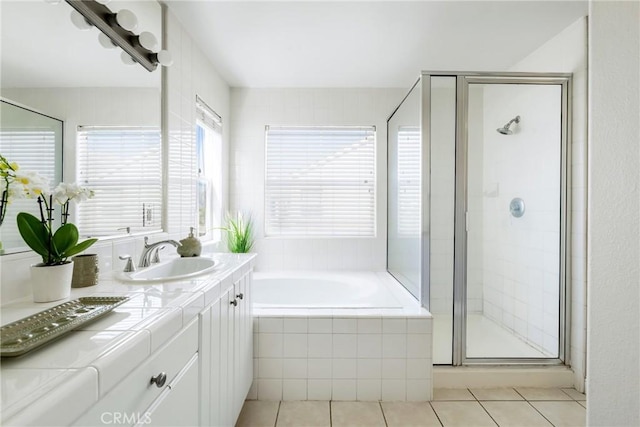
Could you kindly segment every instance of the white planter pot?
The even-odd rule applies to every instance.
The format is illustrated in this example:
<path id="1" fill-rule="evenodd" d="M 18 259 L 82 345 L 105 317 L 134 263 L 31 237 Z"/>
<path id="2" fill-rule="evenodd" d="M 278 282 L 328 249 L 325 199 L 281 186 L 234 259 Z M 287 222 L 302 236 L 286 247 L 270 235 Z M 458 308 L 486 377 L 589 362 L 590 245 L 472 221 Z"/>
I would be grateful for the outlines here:
<path id="1" fill-rule="evenodd" d="M 71 288 L 71 284 L 73 273 L 73 262 L 69 262 L 59 265 L 49 266 L 38 264 L 31 266 L 31 281 L 33 297 L 33 302 L 49 302 L 64 299 L 69 297 Z"/>

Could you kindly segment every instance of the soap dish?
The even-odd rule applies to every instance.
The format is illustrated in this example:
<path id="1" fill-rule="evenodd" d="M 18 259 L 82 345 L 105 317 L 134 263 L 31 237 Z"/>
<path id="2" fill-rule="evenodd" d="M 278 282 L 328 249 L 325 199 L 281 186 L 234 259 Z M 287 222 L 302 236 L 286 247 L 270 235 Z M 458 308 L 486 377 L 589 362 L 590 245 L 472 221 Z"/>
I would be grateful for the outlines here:
<path id="1" fill-rule="evenodd" d="M 0 356 L 5 357 L 22 355 L 53 340 L 78 327 L 96 319 L 111 311 L 116 307 L 127 301 L 130 297 L 82 297 L 56 306 L 46 310 L 0 327 Z"/>

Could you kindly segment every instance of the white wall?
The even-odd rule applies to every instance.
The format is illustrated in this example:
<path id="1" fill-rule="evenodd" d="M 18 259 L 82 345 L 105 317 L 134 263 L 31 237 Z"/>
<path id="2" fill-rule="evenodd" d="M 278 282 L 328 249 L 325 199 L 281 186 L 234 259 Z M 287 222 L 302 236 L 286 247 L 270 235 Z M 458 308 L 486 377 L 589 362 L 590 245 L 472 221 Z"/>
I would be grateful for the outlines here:
<path id="1" fill-rule="evenodd" d="M 640 275 L 639 271 L 640 259 L 640 142 L 640 2 L 591 1 L 590 5 L 589 26 L 589 107 L 590 125 L 589 129 L 588 274 L 589 286 L 587 344 L 587 426 L 640 426 Z"/>
<path id="2" fill-rule="evenodd" d="M 256 268 L 260 270 L 305 269 L 325 270 L 330 269 L 384 271 L 386 262 L 386 120 L 406 93 L 406 89 L 256 89 L 234 88 L 231 92 L 231 124 L 230 187 L 232 209 L 251 213 L 255 224 L 257 237 L 254 251 L 258 253 Z M 264 237 L 264 197 L 265 125 L 376 125 L 376 238 L 290 238 Z"/>
<path id="3" fill-rule="evenodd" d="M 581 18 L 514 66 L 510 71 L 551 72 L 573 72 L 571 159 L 571 226 L 569 248 L 571 254 L 570 263 L 570 282 L 571 308 L 570 348 L 569 361 L 574 372 L 574 386 L 580 391 L 584 390 L 586 370 L 586 313 L 587 277 L 586 273 L 587 255 L 587 172 L 587 89 L 587 18 Z"/>
<path id="4" fill-rule="evenodd" d="M 166 69 L 166 83 L 165 92 L 167 99 L 167 109 L 165 118 L 166 130 L 168 137 L 168 170 L 167 195 L 168 199 L 167 220 L 167 231 L 176 238 L 183 238 L 187 236 L 190 227 L 197 227 L 196 190 L 197 167 L 195 159 L 196 94 L 221 117 L 223 123 L 222 140 L 223 154 L 222 165 L 223 209 L 226 209 L 228 202 L 228 178 L 230 121 L 230 89 L 214 68 L 188 33 L 186 29 L 169 10 L 167 14 L 167 47 L 174 59 L 174 64 Z"/>

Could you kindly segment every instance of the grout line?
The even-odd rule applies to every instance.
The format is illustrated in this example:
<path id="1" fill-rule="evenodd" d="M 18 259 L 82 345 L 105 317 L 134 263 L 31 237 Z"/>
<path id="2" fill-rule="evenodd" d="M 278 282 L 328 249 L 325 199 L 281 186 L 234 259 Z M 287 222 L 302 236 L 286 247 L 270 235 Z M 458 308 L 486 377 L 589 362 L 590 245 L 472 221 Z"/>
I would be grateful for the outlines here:
<path id="1" fill-rule="evenodd" d="M 433 411 L 437 419 L 441 426 L 445 426 L 444 425 L 439 416 L 437 412 L 433 406 L 432 403 L 434 401 L 428 401 L 429 405 Z"/>
<path id="2" fill-rule="evenodd" d="M 528 399 L 514 387 L 513 386 L 513 390 L 519 395 L 526 401 L 528 402 Z"/>
<path id="3" fill-rule="evenodd" d="M 330 400 L 328 401 L 329 405 L 329 415 L 330 427 L 334 426 L 333 425 L 332 412 L 332 400 Z"/>
<path id="4" fill-rule="evenodd" d="M 548 422 L 549 422 L 550 425 L 554 426 L 554 424 L 539 410 L 529 401 L 527 400 L 525 401 L 537 412 Z"/>
<path id="5" fill-rule="evenodd" d="M 379 406 L 382 414 L 385 425 L 385 427 L 388 427 L 388 425 L 384 411 L 384 410 L 382 406 L 382 402 L 380 401 L 378 401 Z"/>
<path id="6" fill-rule="evenodd" d="M 477 395 L 476 397 L 475 395 L 470 388 L 465 389 L 473 396 L 475 400 L 479 402 Z"/>
<path id="7" fill-rule="evenodd" d="M 278 409 L 276 414 L 276 418 L 274 426 L 275 427 L 277 426 L 278 418 L 279 418 L 279 414 L 281 406 L 282 400 L 278 402 Z"/>
<path id="8" fill-rule="evenodd" d="M 484 406 L 483 404 L 482 406 L 482 402 L 478 401 L 477 402 L 485 412 L 492 420 L 496 425 L 496 426 L 500 427 L 498 423 Z"/>

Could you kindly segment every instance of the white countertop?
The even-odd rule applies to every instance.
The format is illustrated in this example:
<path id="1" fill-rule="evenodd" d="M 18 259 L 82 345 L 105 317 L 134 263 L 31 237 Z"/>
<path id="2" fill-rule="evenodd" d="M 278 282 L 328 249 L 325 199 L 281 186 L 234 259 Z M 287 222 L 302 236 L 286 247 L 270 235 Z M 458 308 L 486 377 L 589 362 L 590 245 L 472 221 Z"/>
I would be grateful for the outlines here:
<path id="1" fill-rule="evenodd" d="M 111 277 L 100 277 L 100 283 L 96 286 L 72 289 L 69 301 L 84 296 L 129 296 L 129 300 L 101 318 L 78 328 L 60 338 L 22 356 L 2 358 L 0 364 L 0 403 L 3 422 L 29 408 L 37 401 L 41 406 L 62 404 L 53 395 L 66 395 L 60 389 L 68 389 L 72 397 L 72 408 L 67 413 L 70 422 L 96 402 L 153 352 L 195 318 L 202 309 L 217 299 L 220 293 L 253 268 L 255 254 L 220 254 L 208 255 L 221 261 L 221 269 L 209 274 L 189 279 L 147 284 L 122 283 Z M 49 303 L 33 303 L 29 297 L 0 306 L 0 323 L 4 325 L 68 301 L 62 300 Z M 51 420 L 54 425 L 59 420 Z"/>

